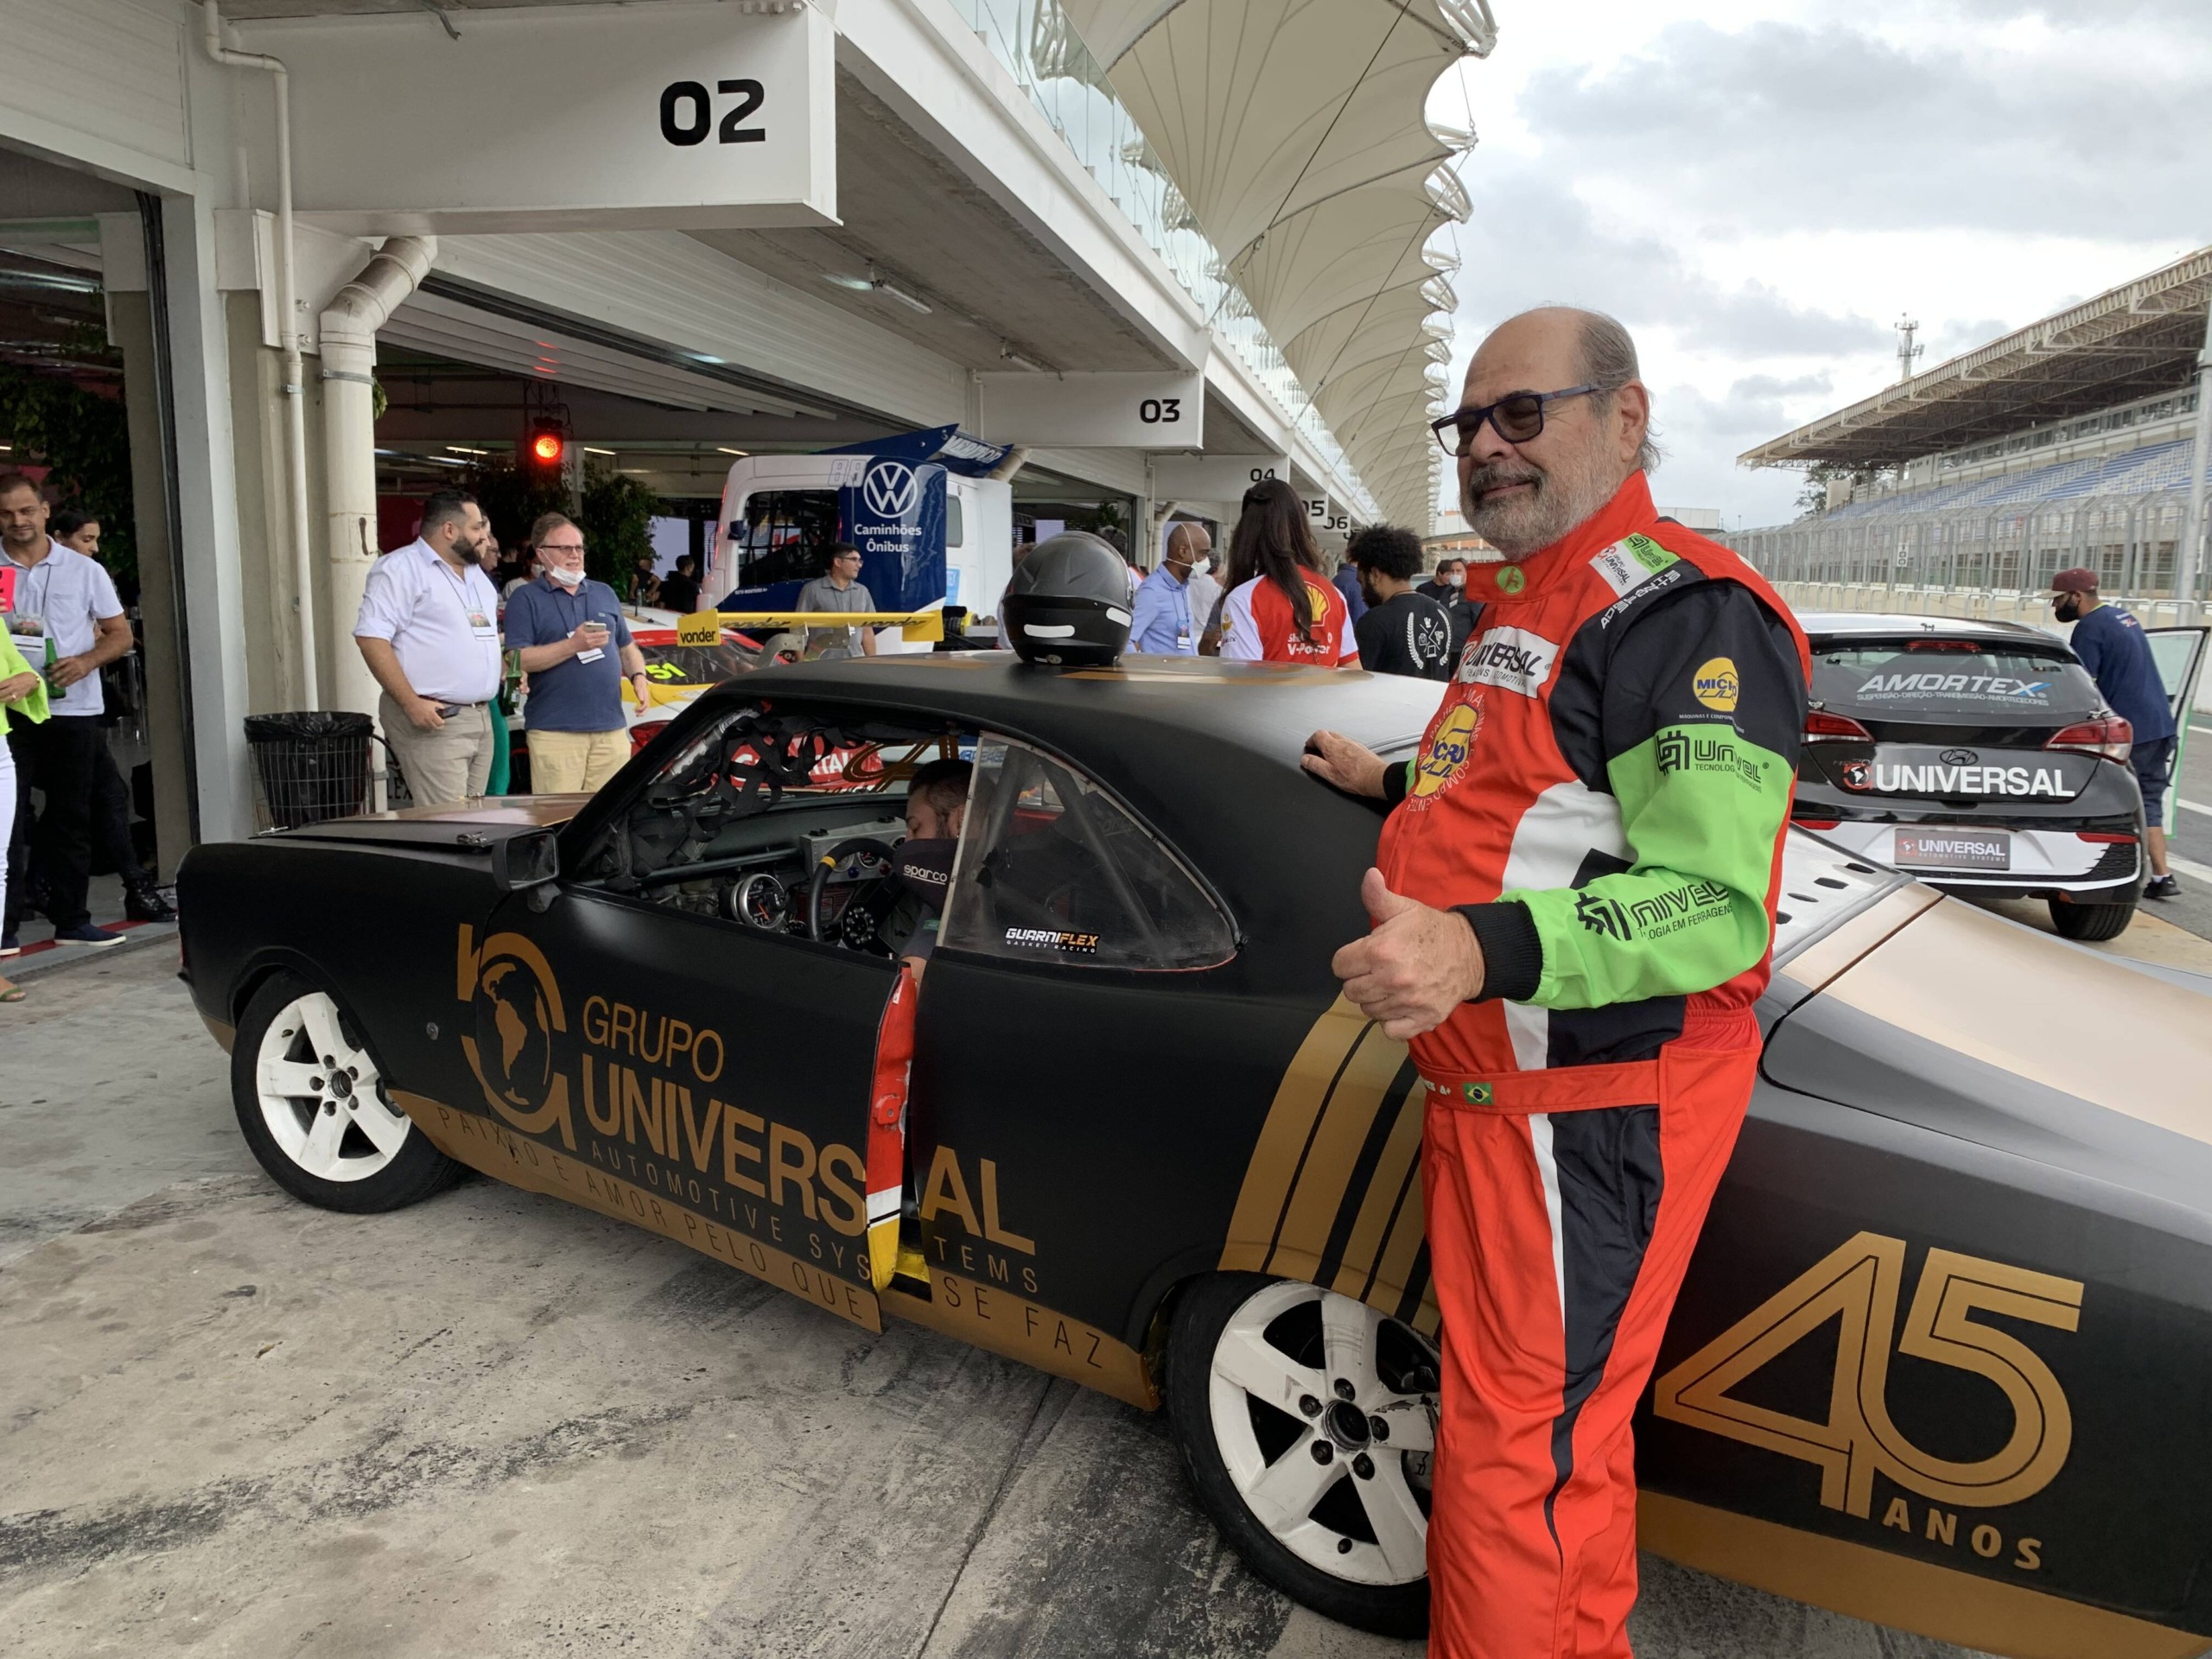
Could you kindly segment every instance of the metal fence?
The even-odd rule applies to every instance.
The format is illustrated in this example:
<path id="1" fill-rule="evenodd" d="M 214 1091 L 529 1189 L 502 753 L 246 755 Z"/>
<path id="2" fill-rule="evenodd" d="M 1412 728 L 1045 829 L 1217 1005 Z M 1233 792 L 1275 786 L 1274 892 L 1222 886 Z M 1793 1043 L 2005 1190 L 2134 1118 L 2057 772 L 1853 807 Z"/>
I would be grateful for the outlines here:
<path id="1" fill-rule="evenodd" d="M 2078 566 L 2094 569 L 2104 597 L 2122 600 L 2150 620 L 2149 605 L 2181 618 L 2183 599 L 2202 602 L 2205 584 L 2202 567 L 2194 595 L 2175 594 L 2176 555 L 2188 504 L 2185 492 L 2164 491 L 2133 496 L 2106 496 L 1811 518 L 1796 524 L 1727 533 L 1719 537 L 1775 583 L 1845 588 L 1859 597 L 1874 588 L 1898 597 L 1897 606 L 1852 604 L 1842 608 L 1919 608 L 1915 596 L 1940 594 L 1980 596 L 1989 602 L 2041 599 L 2056 571 Z"/>

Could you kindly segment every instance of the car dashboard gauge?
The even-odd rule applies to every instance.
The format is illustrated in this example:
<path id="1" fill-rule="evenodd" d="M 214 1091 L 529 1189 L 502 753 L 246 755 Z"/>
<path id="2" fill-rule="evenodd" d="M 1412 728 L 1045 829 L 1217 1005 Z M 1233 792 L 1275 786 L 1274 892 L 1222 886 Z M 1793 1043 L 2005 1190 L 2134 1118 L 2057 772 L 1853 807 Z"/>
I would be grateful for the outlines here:
<path id="1" fill-rule="evenodd" d="M 788 889 L 776 875 L 758 871 L 744 877 L 729 889 L 728 903 L 730 918 L 765 931 L 780 932 L 785 930 L 791 917 L 791 901 Z"/>

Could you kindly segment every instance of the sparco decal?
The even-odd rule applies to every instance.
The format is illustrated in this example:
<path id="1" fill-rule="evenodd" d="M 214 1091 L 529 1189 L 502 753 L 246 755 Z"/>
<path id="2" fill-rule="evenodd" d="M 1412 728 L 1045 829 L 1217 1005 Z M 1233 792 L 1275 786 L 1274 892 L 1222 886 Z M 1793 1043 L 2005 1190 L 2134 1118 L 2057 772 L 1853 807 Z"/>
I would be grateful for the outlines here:
<path id="1" fill-rule="evenodd" d="M 2009 1565 L 2024 1572 L 2040 1567 L 2043 1543 L 1986 1524 L 1961 1526 L 1956 1509 L 1990 1510 L 2018 1503 L 2041 1491 L 2060 1473 L 2070 1453 L 2072 1419 L 2065 1392 L 2046 1363 L 2015 1334 L 1976 1320 L 1978 1312 L 2070 1332 L 2078 1327 L 2082 1282 L 1934 1248 L 1928 1251 L 1900 1335 L 1897 1324 L 1907 1245 L 1902 1239 L 1861 1231 L 1657 1381 L 1653 1402 L 1656 1414 L 1812 1464 L 1820 1471 L 1819 1502 L 1827 1508 L 1872 1520 L 1875 1476 L 1927 1501 L 1916 1526 L 1911 1502 L 1897 1495 L 1886 1503 L 1879 1525 L 1993 1560 L 2009 1551 Z M 1891 1348 L 1906 1357 L 1973 1374 L 1993 1415 L 1963 1443 L 1931 1452 L 1909 1438 L 1891 1418 L 1887 1402 Z M 1832 1329 L 1834 1357 L 1826 1421 L 1808 1420 L 1738 1397 L 1736 1391 L 1806 1339 Z"/>
<path id="2" fill-rule="evenodd" d="M 1854 791 L 1930 797 L 1984 796 L 2070 799 L 2076 792 L 2056 767 L 1993 765 L 1896 764 L 1851 760 L 1840 767 L 1842 786 Z"/>
<path id="3" fill-rule="evenodd" d="M 1496 627 L 1483 633 L 1464 657 L 1456 676 L 1460 683 L 1487 684 L 1531 697 L 1536 696 L 1549 677 L 1560 649 L 1555 644 L 1531 632 L 1516 627 Z"/>

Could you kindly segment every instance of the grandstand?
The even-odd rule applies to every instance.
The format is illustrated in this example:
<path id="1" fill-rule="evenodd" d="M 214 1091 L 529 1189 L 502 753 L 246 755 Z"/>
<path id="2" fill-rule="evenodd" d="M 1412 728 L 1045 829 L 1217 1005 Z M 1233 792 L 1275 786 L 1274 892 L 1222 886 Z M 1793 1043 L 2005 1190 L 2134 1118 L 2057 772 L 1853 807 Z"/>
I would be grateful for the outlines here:
<path id="1" fill-rule="evenodd" d="M 1792 524 L 1732 532 L 1724 538 L 1776 582 L 1850 588 L 1963 590 L 1987 594 L 2039 593 L 2057 569 L 2082 564 L 2097 569 L 2108 594 L 2175 601 L 2176 564 L 2188 507 L 2198 390 L 2193 383 L 2212 296 L 2212 247 L 1924 372 L 1745 453 L 1744 465 L 1826 467 L 1831 474 L 1827 510 Z"/>

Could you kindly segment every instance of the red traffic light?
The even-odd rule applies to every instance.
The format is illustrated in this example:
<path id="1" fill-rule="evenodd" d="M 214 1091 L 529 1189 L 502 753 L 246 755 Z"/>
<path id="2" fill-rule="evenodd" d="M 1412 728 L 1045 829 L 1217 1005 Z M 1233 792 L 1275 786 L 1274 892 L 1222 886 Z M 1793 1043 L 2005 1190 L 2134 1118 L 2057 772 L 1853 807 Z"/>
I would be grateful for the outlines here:
<path id="1" fill-rule="evenodd" d="M 531 447 L 531 453 L 538 461 L 549 465 L 557 463 L 562 460 L 565 447 L 563 440 L 558 433 L 550 430 L 542 430 L 533 439 Z"/>

